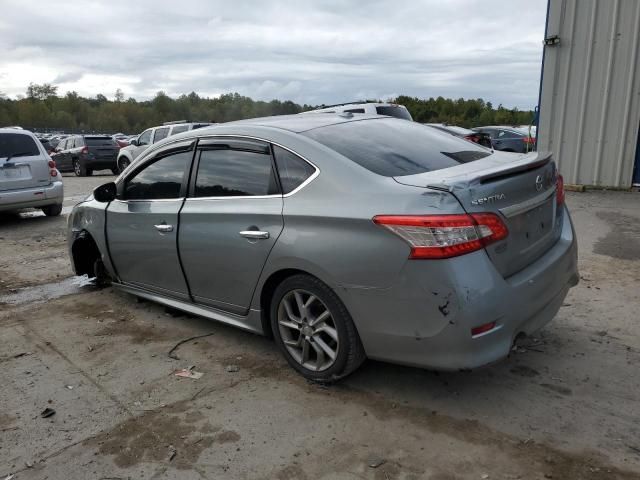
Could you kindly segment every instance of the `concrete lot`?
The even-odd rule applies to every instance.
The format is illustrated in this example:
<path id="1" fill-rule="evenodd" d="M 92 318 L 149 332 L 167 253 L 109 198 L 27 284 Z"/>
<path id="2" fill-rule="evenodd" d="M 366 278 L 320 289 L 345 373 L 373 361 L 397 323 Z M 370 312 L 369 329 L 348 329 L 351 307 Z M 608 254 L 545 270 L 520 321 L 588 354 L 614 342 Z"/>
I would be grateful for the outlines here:
<path id="1" fill-rule="evenodd" d="M 287 366 L 270 340 L 202 319 L 169 314 L 161 307 L 106 288 L 100 290 L 73 279 L 66 252 L 65 217 L 47 218 L 37 213 L 0 216 L 0 480 L 14 473 L 14 479 L 199 479 L 203 478 L 278 479 L 604 479 L 640 478 L 640 217 L 640 193 L 593 192 L 567 195 L 579 237 L 582 282 L 572 290 L 556 320 L 503 363 L 473 372 L 444 374 L 368 361 L 358 372 L 336 386 L 324 387 L 307 383 Z M 79 178 L 65 176 L 66 207 L 112 176 Z M 172 371 L 193 365 L 204 375 L 198 380 L 173 376 Z M 212 333 L 177 348 L 178 361 L 166 355 L 180 339 Z M 39 415 L 47 406 L 57 412 L 47 419 Z"/>

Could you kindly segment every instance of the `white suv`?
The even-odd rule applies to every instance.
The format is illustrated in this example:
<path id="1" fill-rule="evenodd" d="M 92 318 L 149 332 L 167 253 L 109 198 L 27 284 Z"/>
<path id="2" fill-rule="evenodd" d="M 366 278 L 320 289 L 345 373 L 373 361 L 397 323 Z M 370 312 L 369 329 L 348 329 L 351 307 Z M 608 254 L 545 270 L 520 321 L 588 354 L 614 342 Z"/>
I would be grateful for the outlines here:
<path id="1" fill-rule="evenodd" d="M 63 185 L 61 176 L 54 162 L 47 153 L 42 144 L 34 134 L 25 130 L 14 128 L 0 128 L 0 211 L 13 211 L 26 208 L 39 208 L 48 216 L 56 216 L 61 213 L 63 200 Z"/>
<path id="2" fill-rule="evenodd" d="M 195 122 L 177 121 L 175 122 L 165 122 L 163 125 L 150 128 L 144 131 L 131 141 L 130 145 L 120 149 L 117 161 L 118 170 L 121 172 L 141 153 L 150 145 L 170 136 L 203 127 L 211 125 L 211 123 L 201 122 Z"/>
<path id="3" fill-rule="evenodd" d="M 364 113 L 390 116 L 411 121 L 413 120 L 411 115 L 405 106 L 391 103 L 382 103 L 365 102 L 361 103 L 347 103 L 328 106 L 305 112 L 302 114 L 329 113 L 345 113 L 362 114 Z"/>

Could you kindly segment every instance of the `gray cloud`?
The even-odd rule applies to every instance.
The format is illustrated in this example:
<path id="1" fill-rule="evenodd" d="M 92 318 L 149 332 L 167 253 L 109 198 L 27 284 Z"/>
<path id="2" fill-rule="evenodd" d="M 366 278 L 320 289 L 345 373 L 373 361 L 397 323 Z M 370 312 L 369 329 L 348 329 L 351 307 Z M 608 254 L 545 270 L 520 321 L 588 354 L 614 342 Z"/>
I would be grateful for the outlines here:
<path id="1" fill-rule="evenodd" d="M 151 98 L 159 89 L 173 95 L 194 91 L 211 96 L 233 91 L 259 99 L 290 99 L 304 104 L 331 103 L 360 98 L 384 98 L 401 93 L 415 96 L 482 97 L 495 103 L 531 109 L 537 100 L 546 0 L 458 0 L 340 1 L 285 0 L 236 2 L 193 0 L 188 2 L 139 0 L 135 2 L 116 0 L 90 2 L 67 0 L 45 9 L 39 0 L 4 0 L 0 29 L 0 90 L 12 96 L 23 93 L 29 81 L 57 83 L 62 91 L 75 90 L 84 95 L 104 94 L 111 97 L 117 88 L 136 98 Z"/>

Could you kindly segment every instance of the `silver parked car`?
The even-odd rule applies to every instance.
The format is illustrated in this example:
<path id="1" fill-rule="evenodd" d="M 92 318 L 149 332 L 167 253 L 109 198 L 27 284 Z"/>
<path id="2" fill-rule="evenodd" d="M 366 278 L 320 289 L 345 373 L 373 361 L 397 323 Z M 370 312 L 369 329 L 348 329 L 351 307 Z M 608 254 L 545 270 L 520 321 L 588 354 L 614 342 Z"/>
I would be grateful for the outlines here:
<path id="1" fill-rule="evenodd" d="M 569 289 L 578 282 L 576 238 L 564 200 L 563 183 L 549 154 L 513 155 L 493 151 L 420 124 L 378 115 L 325 115 L 280 116 L 225 124 L 188 132 L 165 140 L 147 149 L 115 182 L 98 187 L 90 197 L 74 208 L 69 221 L 69 250 L 76 273 L 104 278 L 108 274 L 115 286 L 132 294 L 261 334 L 272 335 L 289 363 L 309 380 L 332 381 L 351 373 L 366 358 L 439 369 L 466 369 L 488 364 L 508 355 L 515 339 L 538 330 L 555 316 Z"/>
<path id="2" fill-rule="evenodd" d="M 63 183 L 54 161 L 50 158 L 43 145 L 35 135 L 27 130 L 11 128 L 0 128 L 0 211 L 14 211 L 27 208 L 34 208 L 41 209 L 48 216 L 56 216 L 61 213 L 63 200 Z"/>

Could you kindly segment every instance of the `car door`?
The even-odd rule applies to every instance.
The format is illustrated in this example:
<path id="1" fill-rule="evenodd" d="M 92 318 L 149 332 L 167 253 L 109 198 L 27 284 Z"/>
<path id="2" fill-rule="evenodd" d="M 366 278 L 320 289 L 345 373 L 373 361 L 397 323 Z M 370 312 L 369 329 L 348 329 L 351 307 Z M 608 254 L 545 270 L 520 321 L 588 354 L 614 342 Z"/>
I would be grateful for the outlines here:
<path id="1" fill-rule="evenodd" d="M 283 228 L 283 200 L 278 184 L 269 144 L 242 138 L 215 138 L 199 141 L 187 198 L 180 214 L 179 249 L 186 277 L 194 300 L 199 303 L 223 309 L 238 314 L 245 314 L 248 310 L 258 279 L 269 254 Z"/>
<path id="2" fill-rule="evenodd" d="M 145 160 L 118 182 L 118 198 L 108 205 L 106 227 L 110 255 L 118 275 L 123 282 L 155 291 L 184 300 L 190 299 L 177 251 L 178 215 L 183 203 L 187 187 L 187 179 L 192 160 L 195 141 L 191 140 L 172 145 L 159 151 L 150 158 Z"/>
<path id="3" fill-rule="evenodd" d="M 60 171 L 68 171 L 72 168 L 66 158 L 65 150 L 67 141 L 67 139 L 62 139 L 59 143 L 56 148 L 55 153 L 52 157 L 53 160 L 55 160 L 57 167 Z"/>

